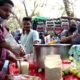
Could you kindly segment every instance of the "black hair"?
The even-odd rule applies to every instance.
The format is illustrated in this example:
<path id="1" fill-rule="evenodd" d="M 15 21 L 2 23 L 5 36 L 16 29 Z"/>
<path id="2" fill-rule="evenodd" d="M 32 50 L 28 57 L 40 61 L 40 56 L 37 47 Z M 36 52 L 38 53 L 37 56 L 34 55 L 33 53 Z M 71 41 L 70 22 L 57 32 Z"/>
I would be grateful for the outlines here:
<path id="1" fill-rule="evenodd" d="M 23 21 L 28 21 L 32 22 L 32 18 L 30 17 L 23 17 Z"/>
<path id="2" fill-rule="evenodd" d="M 0 0 L 0 6 L 2 6 L 6 4 L 7 3 L 13 6 L 14 6 L 14 3 L 10 0 Z"/>
<path id="3" fill-rule="evenodd" d="M 71 27 L 69 30 L 69 32 L 73 33 L 77 28 L 75 27 Z"/>

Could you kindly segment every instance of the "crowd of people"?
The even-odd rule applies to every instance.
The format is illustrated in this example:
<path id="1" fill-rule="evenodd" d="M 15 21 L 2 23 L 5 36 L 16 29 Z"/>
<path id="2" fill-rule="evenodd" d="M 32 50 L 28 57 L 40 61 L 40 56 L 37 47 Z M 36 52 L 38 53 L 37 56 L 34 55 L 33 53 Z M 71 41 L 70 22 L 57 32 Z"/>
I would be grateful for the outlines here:
<path id="1" fill-rule="evenodd" d="M 9 51 L 13 53 L 12 54 L 19 57 L 23 57 L 27 55 L 28 54 L 32 54 L 33 52 L 33 45 L 36 44 L 48 44 L 48 42 L 56 40 L 57 41 L 56 43 L 60 44 L 64 43 L 73 44 L 80 44 L 80 30 L 79 28 L 80 24 L 76 24 L 76 22 L 72 22 L 71 20 L 70 25 L 70 26 L 69 30 L 65 30 L 65 29 L 63 30 L 60 36 L 59 36 L 54 32 L 40 33 L 35 30 L 32 29 L 32 18 L 30 17 L 23 17 L 22 21 L 22 25 L 21 30 L 22 30 L 21 34 L 19 30 L 17 30 L 14 32 L 12 32 L 10 33 L 9 30 L 6 25 L 2 25 L 4 24 L 6 20 L 8 20 L 11 13 L 11 11 L 14 6 L 13 2 L 10 0 L 0 0 L 0 80 L 5 80 L 3 79 L 4 75 L 4 72 L 2 70 L 4 64 L 7 59 L 11 62 L 12 61 L 16 61 L 16 58 L 10 55 Z M 20 46 L 18 46 L 18 48 L 16 46 L 15 44 L 15 47 L 16 49 L 19 49 L 17 50 L 15 50 L 11 45 L 13 44 L 8 44 L 6 40 L 5 40 L 8 33 L 9 33 L 12 34 L 13 38 Z"/>

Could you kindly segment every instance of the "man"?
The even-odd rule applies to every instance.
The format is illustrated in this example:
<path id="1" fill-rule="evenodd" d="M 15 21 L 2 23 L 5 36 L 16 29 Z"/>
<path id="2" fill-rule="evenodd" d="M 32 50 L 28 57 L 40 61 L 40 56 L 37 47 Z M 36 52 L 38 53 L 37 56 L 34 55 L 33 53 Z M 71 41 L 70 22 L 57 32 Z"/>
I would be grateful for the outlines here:
<path id="1" fill-rule="evenodd" d="M 10 0 L 0 0 L 0 80 L 3 80 L 1 79 L 5 80 L 3 79 L 4 75 L 4 71 L 3 73 L 2 70 L 3 66 L 8 54 L 7 55 L 7 50 L 8 50 L 15 54 L 16 56 L 17 54 L 18 53 L 11 48 L 11 47 L 5 40 L 6 35 L 8 32 L 6 28 L 6 27 L 3 26 L 4 21 L 8 19 L 10 15 L 12 7 L 14 6 L 13 2 Z M 21 51 L 20 50 L 20 52 L 21 52 Z"/>
<path id="2" fill-rule="evenodd" d="M 21 43 L 24 47 L 27 55 L 28 54 L 29 54 L 33 52 L 33 44 L 38 44 L 39 42 L 39 36 L 38 32 L 32 29 L 31 30 L 32 24 L 32 19 L 29 17 L 24 17 L 22 23 L 23 34 L 21 36 Z"/>
<path id="3" fill-rule="evenodd" d="M 73 39 L 78 35 L 74 34 L 74 33 L 76 30 L 76 23 L 73 19 L 70 23 L 70 29 L 68 30 L 64 30 L 61 35 L 61 42 L 64 43 L 68 43 L 72 44 Z"/>
<path id="4" fill-rule="evenodd" d="M 80 23 L 77 24 L 77 29 L 75 33 L 78 35 L 74 38 L 74 39 L 72 43 L 73 44 L 80 44 Z"/>

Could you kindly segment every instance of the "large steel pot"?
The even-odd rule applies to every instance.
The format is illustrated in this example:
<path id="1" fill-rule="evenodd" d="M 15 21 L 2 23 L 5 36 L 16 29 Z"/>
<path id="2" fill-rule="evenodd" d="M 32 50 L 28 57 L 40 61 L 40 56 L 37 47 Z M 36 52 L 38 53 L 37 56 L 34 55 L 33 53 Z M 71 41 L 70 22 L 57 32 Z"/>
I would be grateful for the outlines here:
<path id="1" fill-rule="evenodd" d="M 62 57 L 61 58 L 65 59 L 68 58 L 69 55 L 68 52 L 71 46 L 70 44 L 55 44 L 49 45 L 41 44 L 37 45 L 39 44 L 35 45 L 34 46 L 34 50 L 33 48 L 34 55 L 34 59 L 38 62 L 39 66 L 40 67 L 44 68 L 44 60 L 46 55 L 54 54 L 58 54 Z"/>

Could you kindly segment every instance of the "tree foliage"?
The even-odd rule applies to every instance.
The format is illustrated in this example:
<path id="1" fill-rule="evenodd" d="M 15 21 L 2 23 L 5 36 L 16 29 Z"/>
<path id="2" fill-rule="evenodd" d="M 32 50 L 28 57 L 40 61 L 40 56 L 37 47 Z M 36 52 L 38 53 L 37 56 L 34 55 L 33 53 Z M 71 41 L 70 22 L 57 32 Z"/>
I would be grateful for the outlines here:
<path id="1" fill-rule="evenodd" d="M 44 7 L 48 6 L 48 2 L 50 0 L 21 0 L 21 2 L 22 6 L 18 6 L 18 3 L 15 9 L 13 10 L 12 15 L 8 22 L 8 24 L 11 30 L 12 30 L 17 27 L 21 27 L 22 26 L 21 23 L 22 17 L 27 16 L 33 17 L 34 16 L 41 16 L 40 13 L 40 9 L 42 9 Z M 67 16 L 71 17 L 75 17 L 74 10 L 74 4 L 73 6 L 74 2 L 73 4 L 72 0 L 63 0 L 64 8 L 62 5 L 58 5 L 58 2 L 57 5 L 59 8 L 59 10 L 57 10 L 63 14 L 61 16 L 65 14 L 65 12 Z M 50 10 L 54 10 L 54 6 L 56 9 L 57 7 L 53 5 L 49 5 L 49 6 L 53 6 L 51 7 L 52 9 Z M 22 8 L 23 5 L 23 10 Z"/>
<path id="2" fill-rule="evenodd" d="M 7 21 L 10 32 L 11 31 L 16 30 L 14 29 L 20 27 L 20 25 L 18 23 L 17 19 L 13 16 L 11 17 L 9 17 L 11 18 Z"/>
<path id="3" fill-rule="evenodd" d="M 45 2 L 45 0 L 40 0 L 42 1 L 38 0 L 22 0 L 21 2 L 24 8 L 24 9 L 25 10 L 21 10 L 19 5 L 19 8 L 18 6 L 13 10 L 12 15 L 8 22 L 8 25 L 10 28 L 12 30 L 17 27 L 21 27 L 22 26 L 21 23 L 21 15 L 20 17 L 17 15 L 18 13 L 22 15 L 24 16 L 28 16 L 32 17 L 36 15 L 39 16 L 40 14 L 39 15 L 39 10 L 38 9 L 44 6 Z M 30 6 L 31 14 L 30 13 L 27 8 L 29 6 Z M 24 12 L 25 14 L 26 15 L 23 14 Z M 28 4 L 29 4 L 31 5 L 27 5 Z M 33 4 L 33 7 L 32 5 Z M 32 9 L 31 7 L 32 6 Z M 17 12 L 16 13 L 16 11 L 17 11 Z M 21 12 L 22 11 L 22 14 Z M 20 12 L 20 13 L 19 13 L 19 12 Z"/>

